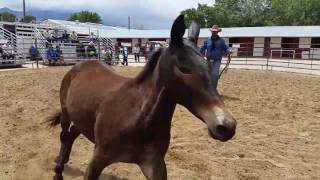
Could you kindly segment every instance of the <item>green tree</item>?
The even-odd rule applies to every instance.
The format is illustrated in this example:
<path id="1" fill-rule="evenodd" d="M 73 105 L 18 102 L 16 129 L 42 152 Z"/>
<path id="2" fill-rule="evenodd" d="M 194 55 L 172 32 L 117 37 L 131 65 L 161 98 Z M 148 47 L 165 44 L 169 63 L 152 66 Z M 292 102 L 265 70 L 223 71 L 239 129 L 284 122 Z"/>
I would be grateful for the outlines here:
<path id="1" fill-rule="evenodd" d="M 273 18 L 272 23 L 276 25 L 319 25 L 320 23 L 320 4 L 318 0 L 289 0 L 285 1 L 279 0 L 270 0 L 271 2 L 271 7 L 270 14 Z"/>
<path id="2" fill-rule="evenodd" d="M 187 24 L 191 23 L 193 19 L 198 21 L 201 27 L 209 27 L 215 24 L 217 24 L 223 27 L 248 26 L 256 26 L 279 25 L 320 25 L 320 5 L 319 0 L 216 0 L 214 6 L 203 5 L 205 4 L 199 4 L 197 8 L 187 9 L 181 12 L 185 16 Z"/>
<path id="3" fill-rule="evenodd" d="M 13 22 L 17 21 L 16 20 L 16 16 L 13 14 L 6 12 L 2 12 L 4 13 L 0 13 L 0 17 L 1 15 L 0 19 L 2 19 L 2 21 Z"/>
<path id="4" fill-rule="evenodd" d="M 191 21 L 196 20 L 202 28 L 203 27 L 207 27 L 208 25 L 208 20 L 212 14 L 213 13 L 209 13 L 212 12 L 213 7 L 211 7 L 205 4 L 198 4 L 198 5 L 197 9 L 193 8 L 189 9 L 186 10 L 181 12 L 185 17 L 185 21 L 187 26 L 188 26 L 193 22 Z"/>
<path id="5" fill-rule="evenodd" d="M 238 11 L 236 13 L 237 17 L 241 20 L 238 24 L 240 26 L 261 26 L 265 25 L 265 21 L 268 16 L 270 4 L 270 0 L 239 0 L 237 3 L 237 7 Z"/>
<path id="6" fill-rule="evenodd" d="M 213 12 L 214 10 L 214 15 L 211 21 L 213 22 L 210 24 L 217 24 L 223 27 L 226 27 L 239 26 L 240 22 L 241 22 L 239 16 L 233 10 L 226 8 L 222 6 L 215 6 Z"/>
<path id="7" fill-rule="evenodd" d="M 31 23 L 29 22 L 36 21 L 36 17 L 34 16 L 25 16 L 25 18 L 21 18 L 20 22 Z"/>
<path id="8" fill-rule="evenodd" d="M 227 27 L 232 26 L 236 26 L 239 21 L 238 17 L 235 13 L 238 8 L 237 5 L 237 1 L 239 0 L 216 0 L 216 2 L 214 6 L 209 6 L 205 4 L 198 4 L 198 5 L 197 9 L 194 8 L 185 10 L 180 13 L 185 15 L 186 24 L 188 25 L 193 21 L 191 20 L 196 20 L 200 25 L 202 27 L 210 27 L 214 24 L 218 24 L 221 26 Z"/>
<path id="9" fill-rule="evenodd" d="M 185 18 L 185 22 L 188 27 L 192 22 L 192 20 L 198 19 L 197 18 L 197 10 L 194 8 L 191 9 L 188 9 L 181 12 L 181 14 L 183 14 Z"/>
<path id="10" fill-rule="evenodd" d="M 216 20 L 218 24 L 228 27 L 233 26 L 261 26 L 265 24 L 265 20 L 264 19 L 266 16 L 267 11 L 268 13 L 269 3 L 270 0 L 217 0 L 215 6 L 214 5 L 214 10 L 216 13 Z"/>
<path id="11" fill-rule="evenodd" d="M 101 17 L 96 13 L 94 12 L 85 11 L 81 11 L 81 12 L 71 14 L 71 16 L 69 18 L 70 21 L 75 21 L 77 20 L 81 22 L 86 22 L 97 23 L 101 23 L 102 21 Z"/>

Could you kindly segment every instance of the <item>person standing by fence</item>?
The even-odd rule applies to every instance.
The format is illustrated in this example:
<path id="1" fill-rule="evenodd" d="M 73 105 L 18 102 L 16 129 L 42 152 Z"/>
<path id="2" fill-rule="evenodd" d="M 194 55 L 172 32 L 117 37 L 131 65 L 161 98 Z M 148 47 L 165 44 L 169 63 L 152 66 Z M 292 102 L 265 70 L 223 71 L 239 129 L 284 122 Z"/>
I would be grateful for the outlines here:
<path id="1" fill-rule="evenodd" d="M 133 51 L 132 49 L 135 58 L 135 62 L 140 62 L 140 58 L 139 60 L 140 56 L 140 49 L 139 44 L 135 44 L 134 48 L 133 46 Z"/>
<path id="2" fill-rule="evenodd" d="M 212 86 L 213 90 L 216 90 L 218 85 L 219 75 L 220 68 L 223 54 L 228 54 L 226 55 L 230 56 L 230 51 L 224 40 L 217 34 L 222 31 L 219 27 L 218 25 L 214 25 L 210 30 L 212 34 L 212 36 L 207 39 L 204 43 L 200 50 L 200 52 L 204 55 L 206 55 L 207 60 L 210 61 L 211 65 L 212 79 Z"/>
<path id="3" fill-rule="evenodd" d="M 32 61 L 36 61 L 39 57 L 39 52 L 37 48 L 36 48 L 32 45 L 29 50 L 30 60 Z"/>
<path id="4" fill-rule="evenodd" d="M 123 46 L 122 50 L 123 60 L 122 65 L 128 66 L 128 48 L 125 46 Z"/>

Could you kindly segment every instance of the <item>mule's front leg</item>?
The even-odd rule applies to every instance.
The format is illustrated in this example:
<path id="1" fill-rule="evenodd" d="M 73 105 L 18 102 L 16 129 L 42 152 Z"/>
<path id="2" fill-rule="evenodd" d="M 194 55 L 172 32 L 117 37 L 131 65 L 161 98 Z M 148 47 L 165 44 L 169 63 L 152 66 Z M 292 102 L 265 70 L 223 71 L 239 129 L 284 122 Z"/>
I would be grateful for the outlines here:
<path id="1" fill-rule="evenodd" d="M 165 162 L 163 157 L 160 158 L 147 160 L 140 164 L 139 165 L 143 173 L 147 179 L 148 180 L 167 180 L 167 171 Z"/>

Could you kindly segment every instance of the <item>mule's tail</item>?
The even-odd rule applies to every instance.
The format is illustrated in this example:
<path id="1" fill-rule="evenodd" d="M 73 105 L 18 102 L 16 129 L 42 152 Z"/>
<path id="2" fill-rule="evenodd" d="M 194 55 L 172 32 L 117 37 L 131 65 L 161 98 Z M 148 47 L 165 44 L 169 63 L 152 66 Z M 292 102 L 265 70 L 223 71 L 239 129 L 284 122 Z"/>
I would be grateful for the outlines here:
<path id="1" fill-rule="evenodd" d="M 61 111 L 59 111 L 57 112 L 48 118 L 47 121 L 49 125 L 49 127 L 53 127 L 61 123 Z"/>

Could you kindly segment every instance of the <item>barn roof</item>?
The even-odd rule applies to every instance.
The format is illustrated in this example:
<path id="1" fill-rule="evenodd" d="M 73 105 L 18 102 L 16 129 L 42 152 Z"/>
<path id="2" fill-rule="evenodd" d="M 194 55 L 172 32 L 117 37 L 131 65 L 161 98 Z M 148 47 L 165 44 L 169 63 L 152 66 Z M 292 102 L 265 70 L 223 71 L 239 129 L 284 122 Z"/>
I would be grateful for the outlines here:
<path id="1" fill-rule="evenodd" d="M 108 26 L 100 24 L 88 23 L 83 23 L 67 21 L 50 19 L 46 21 L 66 28 L 72 31 L 76 31 L 77 33 L 88 34 L 91 32 L 99 32 L 99 35 L 103 37 L 116 38 L 170 38 L 170 29 L 152 30 L 145 30 L 129 29 L 121 27 Z M 270 26 L 266 27 L 242 27 L 222 28 L 222 32 L 219 34 L 223 37 L 320 37 L 320 26 Z M 200 38 L 209 37 L 211 33 L 208 28 L 203 28 L 200 32 Z"/>

